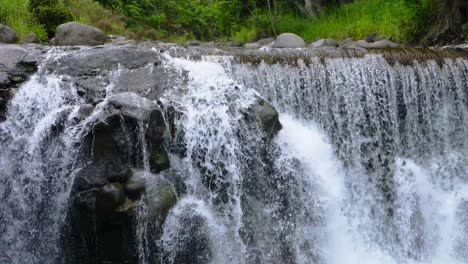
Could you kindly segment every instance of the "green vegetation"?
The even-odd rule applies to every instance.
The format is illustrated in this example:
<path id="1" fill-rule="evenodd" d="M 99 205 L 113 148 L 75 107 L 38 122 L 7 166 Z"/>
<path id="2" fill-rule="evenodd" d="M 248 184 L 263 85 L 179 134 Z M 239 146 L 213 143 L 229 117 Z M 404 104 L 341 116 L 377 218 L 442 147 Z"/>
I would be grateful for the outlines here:
<path id="1" fill-rule="evenodd" d="M 427 31 L 430 27 L 430 23 L 437 15 L 438 5 L 436 1 L 430 0 L 361 0 L 353 3 L 346 4 L 330 10 L 314 18 L 306 18 L 298 16 L 286 15 L 278 17 L 277 28 L 279 32 L 292 32 L 302 36 L 307 40 L 313 40 L 321 38 L 328 38 L 343 39 L 349 37 L 357 39 L 362 39 L 373 33 L 377 33 L 382 36 L 386 37 L 390 36 L 397 41 L 407 43 L 417 42 Z"/>
<path id="2" fill-rule="evenodd" d="M 441 0 L 356 0 L 345 3 L 341 0 L 309 0 L 313 5 L 304 5 L 304 0 L 0 0 L 0 23 L 4 23 L 12 27 L 21 35 L 34 31 L 43 41 L 54 36 L 56 25 L 73 20 L 96 26 L 110 34 L 117 34 L 140 39 L 159 39 L 177 41 L 196 39 L 204 41 L 212 40 L 245 42 L 286 32 L 293 32 L 310 41 L 320 38 L 331 38 L 342 39 L 348 37 L 359 39 L 375 32 L 384 37 L 391 36 L 396 41 L 408 43 L 419 42 L 431 27 L 430 23 L 436 21 Z"/>

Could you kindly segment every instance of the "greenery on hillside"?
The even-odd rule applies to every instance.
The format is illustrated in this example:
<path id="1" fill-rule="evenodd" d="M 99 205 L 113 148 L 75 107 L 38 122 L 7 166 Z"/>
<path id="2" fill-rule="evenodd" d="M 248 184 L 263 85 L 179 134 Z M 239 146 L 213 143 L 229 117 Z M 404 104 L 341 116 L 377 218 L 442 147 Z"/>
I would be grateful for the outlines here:
<path id="1" fill-rule="evenodd" d="M 226 41 L 231 40 L 245 42 L 268 36 L 273 36 L 283 32 L 295 32 L 310 41 L 327 37 L 340 39 L 351 37 L 358 39 L 375 32 L 385 37 L 391 36 L 397 41 L 409 43 L 418 42 L 429 30 L 436 19 L 441 0 L 355 0 L 354 2 L 338 0 L 303 1 L 295 0 L 0 0 L 0 23 L 4 23 L 12 27 L 21 35 L 34 32 L 44 40 L 53 37 L 56 26 L 62 23 L 73 20 L 97 26 L 108 33 L 118 34 L 141 39 L 158 39 L 180 41 L 195 39 L 206 41 L 211 40 Z M 308 1 L 309 5 L 302 5 Z"/>

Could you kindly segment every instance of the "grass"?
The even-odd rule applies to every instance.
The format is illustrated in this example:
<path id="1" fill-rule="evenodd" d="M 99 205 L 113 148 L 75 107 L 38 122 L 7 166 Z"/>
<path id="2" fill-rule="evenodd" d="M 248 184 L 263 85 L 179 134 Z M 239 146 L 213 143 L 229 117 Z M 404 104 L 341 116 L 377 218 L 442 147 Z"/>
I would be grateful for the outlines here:
<path id="1" fill-rule="evenodd" d="M 100 29 L 109 34 L 129 35 L 128 34 L 124 20 L 123 16 L 119 16 L 106 9 L 98 3 L 91 0 L 66 0 L 66 6 L 67 8 L 73 16 L 74 20 L 82 23 L 98 27 Z"/>
<path id="2" fill-rule="evenodd" d="M 31 32 L 35 33 L 41 38 L 46 38 L 46 33 L 44 27 L 35 23 L 34 18 L 32 14 L 29 10 L 29 0 L 0 0 L 0 23 L 6 24 L 11 27 L 16 31 L 18 35 L 23 36 Z"/>
<path id="3" fill-rule="evenodd" d="M 291 14 L 287 15 L 280 15 L 274 18 L 274 22 L 277 33 L 291 32 L 302 36 L 305 40 L 310 41 L 316 40 L 322 38 L 328 38 L 343 39 L 349 37 L 357 39 L 362 39 L 371 34 L 376 33 L 387 38 L 391 36 L 393 40 L 403 43 L 410 43 L 417 42 L 427 31 L 430 27 L 429 21 L 434 21 L 437 11 L 437 7 L 434 0 L 357 0 L 354 2 L 345 4 L 327 11 L 318 17 L 314 18 L 308 18 Z M 234 35 L 234 39 L 243 39 L 247 38 L 246 33 L 254 31 L 253 29 L 243 29 Z"/>
<path id="4" fill-rule="evenodd" d="M 294 31 L 300 34 L 307 40 L 314 40 L 320 38 L 330 38 L 343 39 L 349 37 L 357 39 L 362 39 L 373 33 L 377 33 L 382 36 L 387 37 L 391 36 L 396 41 L 404 43 L 414 42 L 417 37 L 415 35 L 424 30 L 419 27 L 423 24 L 418 21 L 427 19 L 427 16 L 435 16 L 436 10 L 431 4 L 432 0 L 416 0 L 411 4 L 406 0 L 359 0 L 353 3 L 346 4 L 315 19 L 305 20 L 307 19 L 286 16 L 281 19 L 278 27 L 281 32 Z"/>
<path id="5" fill-rule="evenodd" d="M 31 10 L 30 0 L 0 0 L 0 22 L 10 26 L 21 36 L 34 31 L 42 40 L 52 36 L 57 25 L 71 19 L 100 28 L 109 34 L 125 35 L 132 38 L 146 38 L 181 41 L 194 39 L 196 35 L 195 29 L 198 33 L 208 31 L 207 40 L 214 38 L 218 40 L 232 40 L 245 43 L 259 38 L 287 32 L 292 32 L 301 36 L 309 42 L 321 38 L 329 38 L 342 39 L 349 37 L 361 39 L 373 33 L 386 37 L 391 36 L 393 40 L 402 43 L 413 43 L 419 41 L 427 33 L 435 19 L 437 11 L 436 0 L 355 0 L 354 2 L 333 7 L 317 17 L 312 18 L 291 14 L 278 15 L 272 18 L 266 10 L 256 8 L 248 18 L 241 23 L 228 24 L 230 20 L 226 18 L 221 28 L 214 27 L 211 15 L 205 18 L 207 12 L 193 12 L 192 16 L 184 17 L 186 23 L 194 25 L 191 29 L 182 24 L 168 25 L 164 28 L 160 27 L 164 21 L 169 21 L 163 16 L 156 15 L 146 18 L 138 23 L 129 23 L 129 18 L 118 15 L 103 7 L 93 0 L 60 0 L 55 8 Z M 193 23 L 198 19 L 205 21 L 205 23 Z"/>

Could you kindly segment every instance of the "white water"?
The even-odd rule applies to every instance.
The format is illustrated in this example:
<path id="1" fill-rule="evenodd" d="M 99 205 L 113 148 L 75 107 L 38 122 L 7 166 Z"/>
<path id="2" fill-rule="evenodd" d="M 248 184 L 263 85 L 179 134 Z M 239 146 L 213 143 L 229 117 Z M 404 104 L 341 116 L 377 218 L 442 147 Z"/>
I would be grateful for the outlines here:
<path id="1" fill-rule="evenodd" d="M 161 228 L 161 236 L 154 236 L 148 229 L 150 218 L 145 217 L 153 210 L 150 190 L 145 204 L 139 207 L 137 234 L 140 263 L 147 264 L 156 254 L 162 263 L 238 263 L 421 264 L 468 264 L 468 110 L 468 64 L 466 60 L 447 60 L 442 67 L 431 61 L 408 66 L 390 65 L 379 55 L 353 59 L 312 59 L 310 65 L 235 65 L 230 57 L 206 57 L 199 61 L 166 57 L 165 67 L 174 67 L 189 78 L 167 93 L 163 101 L 174 104 L 181 115 L 176 124 L 181 153 L 171 153 L 171 167 L 180 171 L 187 190 L 178 200 Z M 99 103 L 94 113 L 79 125 L 71 123 L 80 101 L 73 88 L 66 85 L 59 76 L 37 75 L 22 87 L 14 99 L 6 121 L 0 124 L 2 136 L 0 159 L 0 197 L 5 198 L 0 206 L 0 259 L 13 263 L 60 263 L 60 232 L 65 220 L 69 192 L 72 182 L 78 143 L 87 124 L 100 117 L 107 102 Z M 259 93 L 280 109 L 283 128 L 272 142 L 264 141 L 258 124 L 246 122 L 244 115 Z M 143 168 L 142 177 L 146 179 L 150 189 L 158 186 L 163 176 L 149 174 L 144 126 L 139 126 Z M 54 121 L 61 118 L 68 120 L 59 139 L 52 142 L 46 137 L 54 130 Z M 107 87 L 107 94 L 116 93 L 117 79 Z M 159 244 L 158 251 L 151 252 L 150 242 Z M 123 73 L 120 68 L 113 73 L 116 79 Z M 148 65 L 147 74 L 152 74 L 153 68 Z"/>
<path id="2" fill-rule="evenodd" d="M 397 231 L 401 233 L 403 250 L 417 251 L 414 239 L 419 239 L 424 243 L 428 243 L 426 251 L 420 261 L 400 257 L 407 252 L 387 252 L 375 245 L 367 243 L 362 239 L 367 235 L 351 225 L 353 221 L 365 221 L 365 218 L 351 219 L 346 211 L 355 209 L 348 198 L 349 192 L 346 187 L 346 173 L 341 164 L 335 156 L 333 149 L 325 135 L 314 123 L 297 120 L 288 115 L 282 115 L 280 119 L 284 127 L 279 134 L 277 140 L 281 146 L 282 154 L 292 156 L 300 160 L 305 169 L 305 175 L 308 179 L 310 186 L 315 186 L 320 198 L 320 203 L 323 207 L 325 216 L 322 232 L 326 233 L 325 238 L 322 242 L 324 258 L 324 262 L 332 264 L 347 263 L 353 264 L 362 263 L 466 263 L 462 255 L 467 244 L 464 238 L 467 232 L 462 229 L 463 224 L 458 221 L 463 218 L 459 215 L 467 216 L 468 212 L 460 211 L 460 206 L 468 201 L 468 183 L 459 183 L 450 190 L 444 190 L 429 178 L 432 168 L 425 170 L 410 160 L 398 159 L 397 164 L 398 171 L 395 176 L 397 180 L 398 209 L 396 213 L 397 225 Z M 412 217 L 420 212 L 422 216 L 421 222 L 413 223 Z M 310 259 L 301 258 L 301 252 L 297 252 L 299 256 L 298 263 L 310 263 Z M 297 241 L 303 241 L 311 238 L 298 233 Z M 376 224 L 371 221 L 360 224 L 371 227 Z M 416 233 L 419 228 L 426 229 L 420 234 Z M 421 225 L 415 229 L 415 224 Z"/>

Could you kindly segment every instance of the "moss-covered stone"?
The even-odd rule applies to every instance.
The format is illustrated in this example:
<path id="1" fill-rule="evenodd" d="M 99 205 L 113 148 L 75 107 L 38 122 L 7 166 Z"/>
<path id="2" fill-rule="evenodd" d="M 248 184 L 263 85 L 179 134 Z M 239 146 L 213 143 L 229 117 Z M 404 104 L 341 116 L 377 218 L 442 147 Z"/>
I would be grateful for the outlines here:
<path id="1" fill-rule="evenodd" d="M 150 159 L 150 167 L 151 171 L 157 173 L 159 172 L 170 168 L 170 162 L 169 157 L 165 148 L 161 143 L 151 154 Z"/>
<path id="2" fill-rule="evenodd" d="M 148 188 L 146 198 L 146 203 L 149 207 L 150 214 L 157 219 L 162 222 L 165 220 L 169 211 L 177 202 L 177 197 L 174 186 L 170 182 L 163 178 L 159 178 L 158 181 Z"/>

